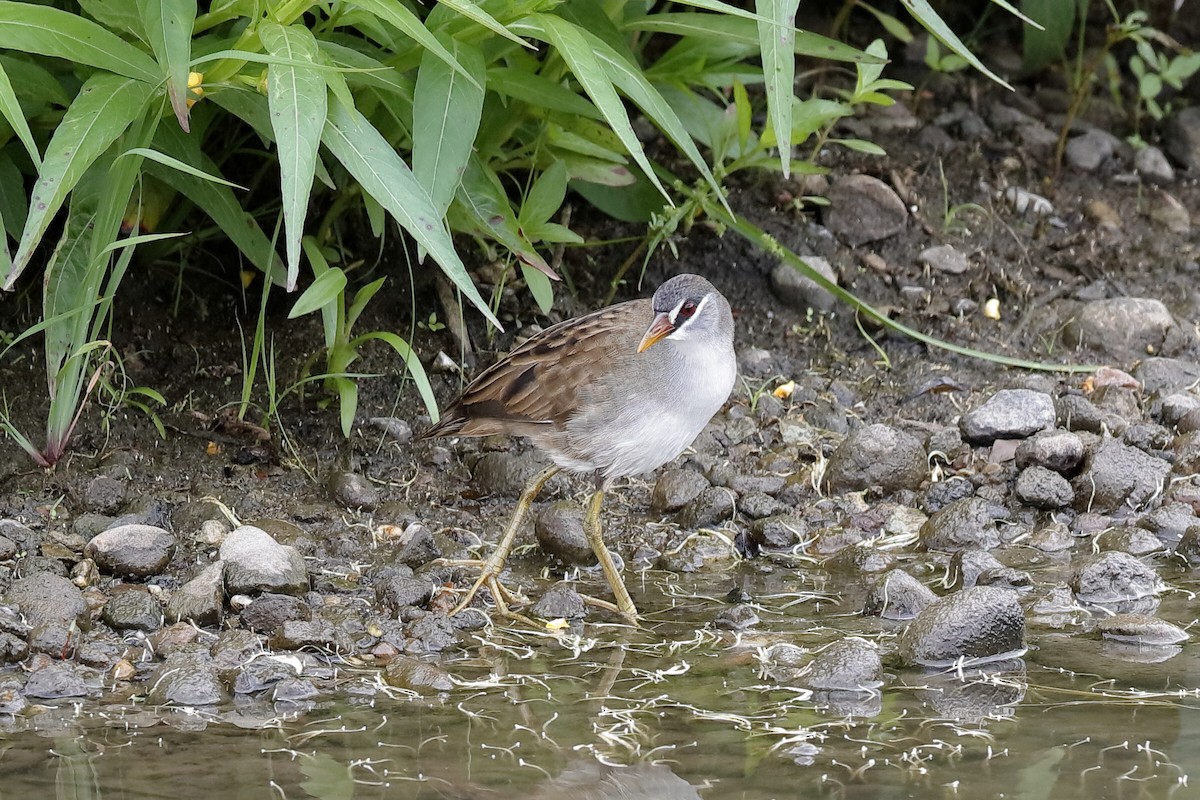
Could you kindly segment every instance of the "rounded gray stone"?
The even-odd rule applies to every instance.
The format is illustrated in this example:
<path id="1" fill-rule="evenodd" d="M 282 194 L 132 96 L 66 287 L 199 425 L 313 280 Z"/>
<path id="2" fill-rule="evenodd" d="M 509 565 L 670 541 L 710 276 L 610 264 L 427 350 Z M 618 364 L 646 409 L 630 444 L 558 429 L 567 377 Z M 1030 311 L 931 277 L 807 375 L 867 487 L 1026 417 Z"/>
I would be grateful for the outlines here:
<path id="1" fill-rule="evenodd" d="M 122 577 L 128 576 L 142 578 L 158 575 L 165 569 L 174 553 L 176 545 L 175 538 L 168 531 L 155 526 L 140 524 L 127 524 L 105 530 L 90 540 L 85 548 L 85 555 L 93 560 L 102 572 Z"/>
<path id="2" fill-rule="evenodd" d="M 871 176 L 858 174 L 841 177 L 831 185 L 826 195 L 830 205 L 824 216 L 825 224 L 834 235 L 852 247 L 883 239 L 902 232 L 907 225 L 908 213 L 904 203 L 890 186 Z"/>
<path id="3" fill-rule="evenodd" d="M 911 434 L 883 424 L 873 424 L 857 429 L 847 436 L 830 457 L 825 471 L 825 483 L 829 490 L 836 492 L 857 491 L 877 486 L 887 494 L 903 489 L 917 489 L 928 476 L 927 454 L 921 441 Z"/>
<path id="4" fill-rule="evenodd" d="M 999 439 L 1024 439 L 1040 431 L 1055 427 L 1056 413 L 1053 399 L 1047 393 L 1026 389 L 1005 389 L 997 392 L 980 406 L 964 415 L 960 421 L 960 429 L 965 440 L 973 444 L 989 444 Z"/>
<path id="5" fill-rule="evenodd" d="M 844 691 L 873 691 L 883 685 L 883 667 L 878 648 L 871 642 L 861 638 L 850 636 L 837 641 L 821 650 L 810 664 L 805 683 L 813 689 Z"/>
<path id="6" fill-rule="evenodd" d="M 225 562 L 225 587 L 227 594 L 254 594 L 269 592 L 296 595 L 306 592 L 309 587 L 309 578 L 303 557 L 293 547 L 281 545 L 262 529 L 252 526 L 243 526 L 228 534 L 220 549 L 220 559 Z"/>
<path id="7" fill-rule="evenodd" d="M 976 663 L 1018 657 L 1024 653 L 1025 618 L 1015 591 L 995 587 L 978 586 L 962 590 L 941 599 L 924 609 L 907 627 L 899 640 L 898 655 L 903 663 L 937 667 L 950 666 L 962 659 Z"/>
<path id="8" fill-rule="evenodd" d="M 1153 298 L 1121 297 L 1091 301 L 1085 304 L 1067 325 L 1064 334 L 1069 345 L 1092 348 L 1118 361 L 1130 361 L 1159 352 L 1175 320 L 1163 302 Z"/>

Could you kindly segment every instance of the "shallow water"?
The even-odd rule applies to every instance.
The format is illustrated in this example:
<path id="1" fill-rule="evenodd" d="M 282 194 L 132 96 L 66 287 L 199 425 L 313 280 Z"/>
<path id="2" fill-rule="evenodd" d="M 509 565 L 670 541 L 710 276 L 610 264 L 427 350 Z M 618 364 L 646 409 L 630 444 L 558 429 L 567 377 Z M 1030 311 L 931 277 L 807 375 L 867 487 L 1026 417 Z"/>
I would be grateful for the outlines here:
<path id="1" fill-rule="evenodd" d="M 759 660 L 759 648 L 783 641 L 813 650 L 850 632 L 873 639 L 886 649 L 896 629 L 854 613 L 858 599 L 820 570 L 783 571 L 746 561 L 729 572 L 694 576 L 649 572 L 630 588 L 648 620 L 642 630 L 591 624 L 573 632 L 482 631 L 442 663 L 461 685 L 440 697 L 419 697 L 380 684 L 378 668 L 341 664 L 332 683 L 331 701 L 298 705 L 248 699 L 219 708 L 167 710 L 138 702 L 49 704 L 3 723 L 0 797 L 441 798 L 766 798 L 1179 798 L 1200 796 L 1200 673 L 1195 646 L 1141 649 L 1103 643 L 1082 633 L 1085 614 L 1030 626 L 1026 658 L 981 672 L 891 671 L 881 692 L 833 696 L 774 681 Z M 735 585 L 755 597 L 761 623 L 740 636 L 707 625 Z M 1186 590 L 1167 594 L 1158 615 L 1186 627 L 1194 621 Z"/>

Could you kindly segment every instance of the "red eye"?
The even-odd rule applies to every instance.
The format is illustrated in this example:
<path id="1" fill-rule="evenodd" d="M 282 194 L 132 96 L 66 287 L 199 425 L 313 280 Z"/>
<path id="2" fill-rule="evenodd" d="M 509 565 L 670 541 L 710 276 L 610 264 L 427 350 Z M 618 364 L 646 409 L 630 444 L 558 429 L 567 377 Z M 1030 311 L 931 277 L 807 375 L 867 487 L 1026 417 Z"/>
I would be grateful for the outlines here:
<path id="1" fill-rule="evenodd" d="M 697 304 L 689 300 L 683 303 L 679 310 L 678 315 L 683 318 L 689 318 L 694 314 L 697 309 Z"/>

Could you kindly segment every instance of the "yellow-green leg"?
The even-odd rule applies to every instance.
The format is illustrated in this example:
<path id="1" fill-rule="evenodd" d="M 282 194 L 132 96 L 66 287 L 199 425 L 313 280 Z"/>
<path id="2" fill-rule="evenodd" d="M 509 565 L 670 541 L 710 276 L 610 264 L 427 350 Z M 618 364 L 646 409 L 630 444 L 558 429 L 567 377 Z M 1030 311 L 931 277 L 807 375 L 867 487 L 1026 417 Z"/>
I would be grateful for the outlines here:
<path id="1" fill-rule="evenodd" d="M 496 548 L 482 566 L 480 575 L 464 598 L 449 614 L 453 615 L 459 613 L 470 604 L 481 587 L 487 585 L 492 594 L 498 610 L 504 616 L 518 616 L 508 608 L 507 600 L 512 599 L 512 594 L 499 583 L 499 576 L 507 559 L 511 553 L 519 530 L 534 500 L 550 479 L 561 470 L 558 466 L 550 466 L 537 475 L 527 484 L 518 501 L 513 514 Z"/>
<path id="2" fill-rule="evenodd" d="M 600 513 L 605 493 L 604 489 L 597 489 L 590 498 L 584 520 L 584 533 L 598 561 L 616 600 L 616 610 L 630 621 L 636 624 L 638 615 L 634 604 L 603 540 L 600 522 Z"/>

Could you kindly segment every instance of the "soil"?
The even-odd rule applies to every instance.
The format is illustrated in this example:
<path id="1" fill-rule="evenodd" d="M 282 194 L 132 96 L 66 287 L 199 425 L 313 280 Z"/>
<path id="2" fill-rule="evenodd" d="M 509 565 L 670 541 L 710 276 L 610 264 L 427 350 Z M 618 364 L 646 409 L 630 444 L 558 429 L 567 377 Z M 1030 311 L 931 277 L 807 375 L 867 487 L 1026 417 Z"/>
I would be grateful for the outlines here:
<path id="1" fill-rule="evenodd" d="M 525 452 L 519 441 L 398 441 L 368 420 L 379 417 L 401 418 L 418 431 L 429 422 L 391 350 L 371 346 L 354 368 L 381 376 L 363 380 L 354 431 L 343 439 L 336 409 L 313 383 L 302 392 L 284 390 L 320 364 L 320 320 L 286 321 L 289 298 L 271 298 L 267 322 L 280 402 L 274 411 L 260 371 L 246 425 L 235 422 L 257 302 L 257 284 L 241 292 L 227 262 L 220 265 L 221 282 L 185 271 L 181 288 L 174 270 L 153 264 L 122 286 L 112 330 L 129 386 L 151 386 L 166 396 L 161 437 L 147 416 L 130 405 L 89 403 L 67 456 L 51 473 L 36 469 L 10 441 L 0 456 L 0 519 L 16 520 L 37 532 L 43 548 L 0 567 L 0 593 L 36 566 L 34 554 L 74 568 L 99 515 L 113 519 L 154 507 L 179 544 L 170 565 L 144 582 L 99 575 L 83 586 L 96 609 L 128 583 L 155 585 L 160 603 L 216 558 L 216 547 L 170 521 L 205 498 L 217 498 L 242 520 L 281 520 L 293 527 L 288 540 L 302 549 L 319 596 L 375 597 L 370 582 L 394 557 L 385 528 L 417 522 L 465 546 L 494 539 L 513 503 L 512 495 L 482 495 L 470 468 L 483 452 Z M 796 202 L 814 187 L 800 179 L 744 179 L 732 186 L 730 204 L 792 251 L 829 260 L 841 285 L 910 327 L 976 350 L 1061 365 L 1102 364 L 1133 372 L 1137 360 L 1100 349 L 1078 350 L 1061 333 L 1086 301 L 1111 297 L 1157 298 L 1165 303 L 1181 332 L 1159 354 L 1196 362 L 1200 291 L 1196 228 L 1200 186 L 1193 173 L 1158 188 L 1139 181 L 1123 148 L 1091 172 L 1068 167 L 1052 182 L 1051 146 L 1031 147 L 1013 131 L 966 139 L 932 121 L 957 102 L 988 120 L 995 105 L 1017 108 L 1053 127 L 1063 108 L 1062 92 L 1013 93 L 960 76 L 928 83 L 913 97 L 914 128 L 903 114 L 880 111 L 850 121 L 841 131 L 879 142 L 889 155 L 875 159 L 829 145 L 818 157 L 832 179 L 860 172 L 881 178 L 910 210 L 902 232 L 852 249 L 822 227 L 821 209 Z M 765 430 L 818 406 L 835 408 L 853 427 L 883 422 L 928 440 L 1002 387 L 1029 387 L 1057 395 L 1085 393 L 1087 374 L 1021 371 L 930 347 L 863 321 L 842 307 L 816 314 L 780 302 L 768 278 L 778 261 L 735 235 L 700 222 L 654 254 L 643 277 L 631 270 L 615 299 L 645 296 L 666 277 L 685 270 L 705 275 L 728 296 L 735 313 L 743 379 L 717 425 L 748 415 Z M 486 332 L 476 314 L 464 312 L 475 353 L 471 375 L 529 330 L 598 306 L 619 266 L 635 248 L 627 229 L 587 215 L 577 203 L 572 227 L 592 245 L 564 252 L 554 311 L 542 317 L 517 277 L 510 274 L 498 300 L 505 333 Z M 351 277 L 358 285 L 385 274 L 389 282 L 357 330 L 396 330 L 411 341 L 430 371 L 440 403 L 451 400 L 465 377 L 435 368 L 438 354 L 462 352 L 451 332 L 419 324 L 456 313 L 437 305 L 428 263 L 419 266 L 414 296 L 402 249 L 393 242 Z M 0 363 L 0 379 L 13 421 L 27 434 L 39 430 L 46 400 L 37 349 L 18 345 Z M 605 527 L 627 561 L 635 555 L 648 513 L 652 477 L 619 484 L 605 510 Z M 805 481 L 842 440 L 845 431 L 823 430 L 812 447 L 789 452 L 789 481 Z M 565 572 L 554 560 L 536 551 L 517 560 L 518 581 L 535 598 Z M 987 447 L 967 448 L 940 475 L 1000 481 Z M 751 437 L 746 447 L 726 443 L 717 456 L 739 473 L 761 474 L 771 455 Z M 962 274 L 933 271 L 917 262 L 921 250 L 949 243 L 968 258 Z M 1042 194 L 1055 206 L 1049 216 L 1021 216 L 1003 198 L 1008 186 Z M 364 476 L 377 494 L 366 508 L 347 508 L 334 489 L 348 473 Z M 806 514 L 824 529 L 848 524 L 849 505 L 831 506 L 813 491 Z M 772 420 L 755 413 L 758 399 L 790 380 L 798 387 Z M 124 488 L 119 503 L 100 506 L 87 490 L 98 475 L 116 476 Z M 87 702 L 104 704 L 139 690 L 138 679 L 108 680 Z M 1174 200 L 1192 215 L 1191 228 L 1166 229 L 1155 211 Z M 919 492 L 868 493 L 865 506 L 915 505 Z M 442 664 L 479 657 L 479 645 L 462 632 Z M 6 301 L 4 329 L 20 330 L 29 294 Z M 588 482 L 574 478 L 540 501 L 583 497 Z M 666 601 L 645 586 L 634 595 L 653 613 Z M 719 526 L 732 537 L 745 533 L 750 521 L 739 515 Z M 716 595 L 745 581 L 715 571 Z M 388 661 L 377 640 L 354 658 Z M 479 262 L 475 271 L 484 285 L 501 270 Z M 121 639 L 99 622 L 82 636 Z M 238 629 L 237 608 L 230 605 L 220 630 Z M 1110 129 L 1115 123 L 1098 103 L 1091 119 Z M 759 559 L 752 571 L 789 570 L 793 567 Z M 1078 512 L 1062 508 L 1054 517 L 1070 524 Z M 1039 515 L 1008 495 L 1011 510 Z M 17 675 L 42 656 L 5 668 Z M 338 689 L 317 681 L 323 696 L 337 697 Z M 984 314 L 991 300 L 998 301 L 998 319 Z M 609 618 L 593 609 L 589 625 Z"/>

